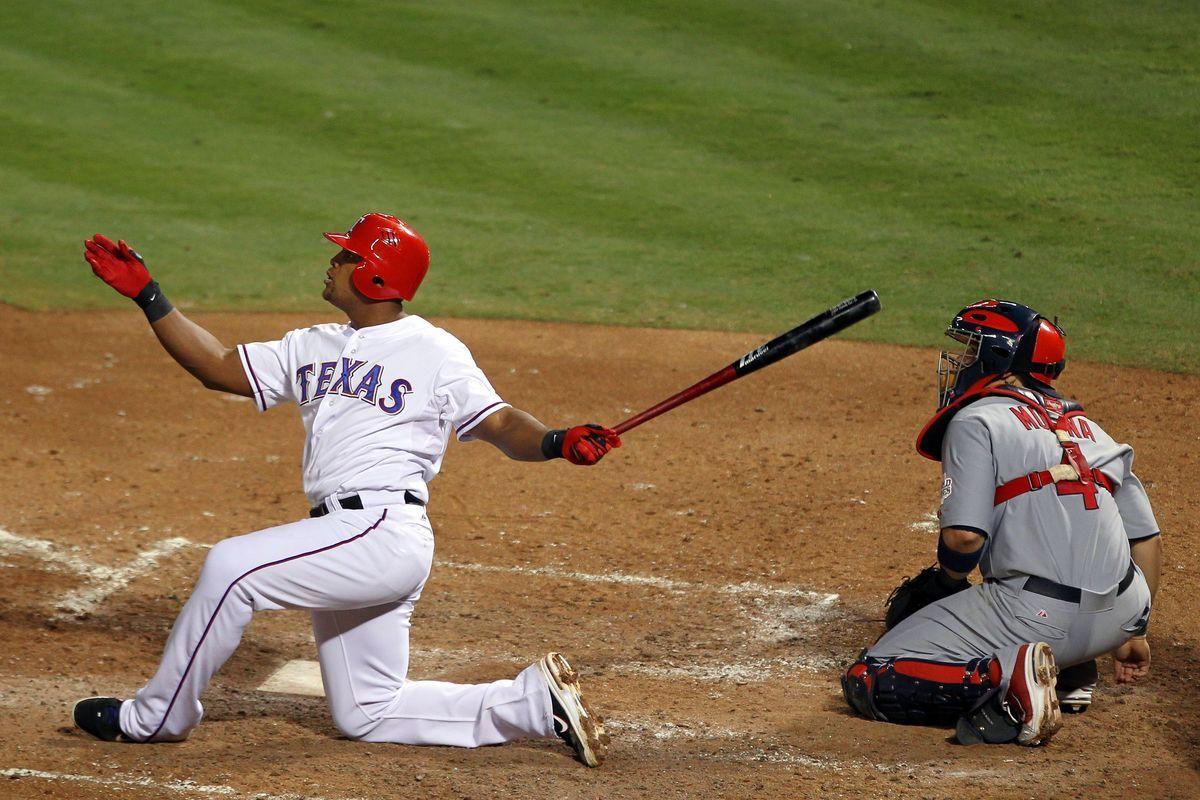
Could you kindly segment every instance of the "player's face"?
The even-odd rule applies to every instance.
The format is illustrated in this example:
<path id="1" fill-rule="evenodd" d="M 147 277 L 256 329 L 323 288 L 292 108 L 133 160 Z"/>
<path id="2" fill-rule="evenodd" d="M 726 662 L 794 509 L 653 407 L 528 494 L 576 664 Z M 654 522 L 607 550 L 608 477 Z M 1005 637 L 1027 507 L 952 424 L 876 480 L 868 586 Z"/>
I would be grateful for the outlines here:
<path id="1" fill-rule="evenodd" d="M 351 279 L 351 275 L 354 269 L 362 260 L 355 254 L 343 249 L 330 260 L 325 279 L 322 297 L 335 306 L 344 310 L 346 302 L 353 301 L 356 297 Z"/>
<path id="2" fill-rule="evenodd" d="M 978 360 L 981 340 L 977 335 L 971 335 L 952 329 L 947 331 L 947 335 L 961 344 L 956 352 L 945 350 L 941 352 L 937 368 L 939 408 L 943 407 L 950 401 L 950 392 L 956 387 L 959 374 Z"/>

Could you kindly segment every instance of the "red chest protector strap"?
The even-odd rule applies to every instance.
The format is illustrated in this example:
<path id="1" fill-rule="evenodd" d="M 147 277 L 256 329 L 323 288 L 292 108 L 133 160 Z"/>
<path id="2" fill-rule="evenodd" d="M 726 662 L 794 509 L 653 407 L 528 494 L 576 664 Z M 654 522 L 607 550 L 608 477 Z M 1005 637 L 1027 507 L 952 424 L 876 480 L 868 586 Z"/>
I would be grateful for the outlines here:
<path id="1" fill-rule="evenodd" d="M 1097 485 L 1111 493 L 1115 490 L 1112 481 L 1103 473 L 1089 466 L 1078 443 L 1070 440 L 1071 418 L 1083 415 L 1082 408 L 1062 413 L 1051 427 L 1049 415 L 1042 407 L 1030 403 L 1029 406 L 1042 415 L 1047 424 L 1055 433 L 1063 452 L 1063 462 L 1047 470 L 1035 471 L 1007 482 L 996 489 L 994 497 L 995 506 L 1028 492 L 1035 491 L 1052 484 L 1057 485 L 1058 494 L 1079 494 L 1083 498 L 1085 508 L 1093 510 L 1099 507 L 1096 497 Z"/>

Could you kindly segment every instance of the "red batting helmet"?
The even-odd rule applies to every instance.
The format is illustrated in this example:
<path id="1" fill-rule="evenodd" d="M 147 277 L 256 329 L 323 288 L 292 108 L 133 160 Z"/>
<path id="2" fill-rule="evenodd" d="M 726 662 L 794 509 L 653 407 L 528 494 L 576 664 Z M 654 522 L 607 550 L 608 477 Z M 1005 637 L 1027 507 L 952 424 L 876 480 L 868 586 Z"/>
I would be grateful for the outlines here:
<path id="1" fill-rule="evenodd" d="M 326 232 L 325 238 L 363 259 L 352 273 L 352 282 L 361 294 L 373 300 L 412 300 L 428 269 L 429 263 L 429 250 L 421 236 L 403 221 L 391 215 L 379 213 L 368 213 L 360 218 L 346 234 Z"/>

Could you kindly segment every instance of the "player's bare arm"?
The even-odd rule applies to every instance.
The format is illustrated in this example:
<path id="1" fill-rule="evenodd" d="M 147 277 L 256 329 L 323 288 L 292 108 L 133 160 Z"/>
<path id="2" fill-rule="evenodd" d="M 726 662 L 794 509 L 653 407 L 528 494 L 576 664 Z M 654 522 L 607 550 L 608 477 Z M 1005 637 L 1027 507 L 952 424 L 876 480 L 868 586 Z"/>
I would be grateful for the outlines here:
<path id="1" fill-rule="evenodd" d="M 591 465 L 597 463 L 610 449 L 621 446 L 620 438 L 614 431 L 595 424 L 581 425 L 566 429 L 550 429 L 527 412 L 509 407 L 490 415 L 472 429 L 472 435 L 496 447 L 513 460 L 533 462 L 562 458 L 579 465 Z"/>
<path id="2" fill-rule="evenodd" d="M 1162 557 L 1162 537 L 1158 535 L 1136 541 L 1131 544 L 1131 555 L 1133 560 L 1141 570 L 1150 590 L 1152 601 L 1156 594 L 1160 581 Z"/>
<path id="3" fill-rule="evenodd" d="M 85 243 L 85 258 L 99 278 L 119 293 L 134 300 L 143 310 L 162 346 L 180 365 L 208 388 L 249 397 L 252 391 L 236 350 L 224 346 L 214 335 L 173 308 L 149 273 L 143 258 L 123 241 L 115 242 L 98 233 Z"/>
<path id="4" fill-rule="evenodd" d="M 227 348 L 212 334 L 176 309 L 152 324 L 152 328 L 162 346 L 176 362 L 208 388 L 248 397 L 252 396 L 252 390 L 235 348 Z"/>
<path id="5" fill-rule="evenodd" d="M 1151 661 L 1150 647 L 1145 634 L 1131 638 L 1112 652 L 1115 679 L 1118 684 L 1136 682 L 1148 674 Z M 1152 601 L 1157 592 L 1161 570 L 1162 548 L 1161 536 L 1157 535 L 1131 543 L 1131 557 L 1138 566 L 1145 578 L 1150 591 Z"/>

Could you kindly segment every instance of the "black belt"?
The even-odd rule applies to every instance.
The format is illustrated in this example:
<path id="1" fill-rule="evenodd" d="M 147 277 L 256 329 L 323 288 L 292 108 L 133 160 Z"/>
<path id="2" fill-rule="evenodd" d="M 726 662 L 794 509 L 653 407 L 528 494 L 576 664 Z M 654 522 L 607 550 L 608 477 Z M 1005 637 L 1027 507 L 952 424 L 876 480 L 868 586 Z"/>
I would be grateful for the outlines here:
<path id="1" fill-rule="evenodd" d="M 354 494 L 339 498 L 339 503 L 342 509 L 357 510 L 362 510 L 364 506 L 361 498 L 358 494 Z M 424 506 L 426 502 L 409 490 L 405 490 L 404 495 L 404 503 L 413 505 Z M 330 513 L 329 509 L 323 504 L 313 507 L 310 511 L 310 517 L 317 518 Z"/>
<path id="2" fill-rule="evenodd" d="M 1081 602 L 1082 593 L 1079 588 L 1068 586 L 1036 576 L 1030 576 L 1022 588 L 1025 591 L 1077 604 Z M 1135 567 L 1132 560 L 1126 574 L 1118 585 L 1117 596 L 1123 593 L 1131 584 L 1135 575 Z"/>

